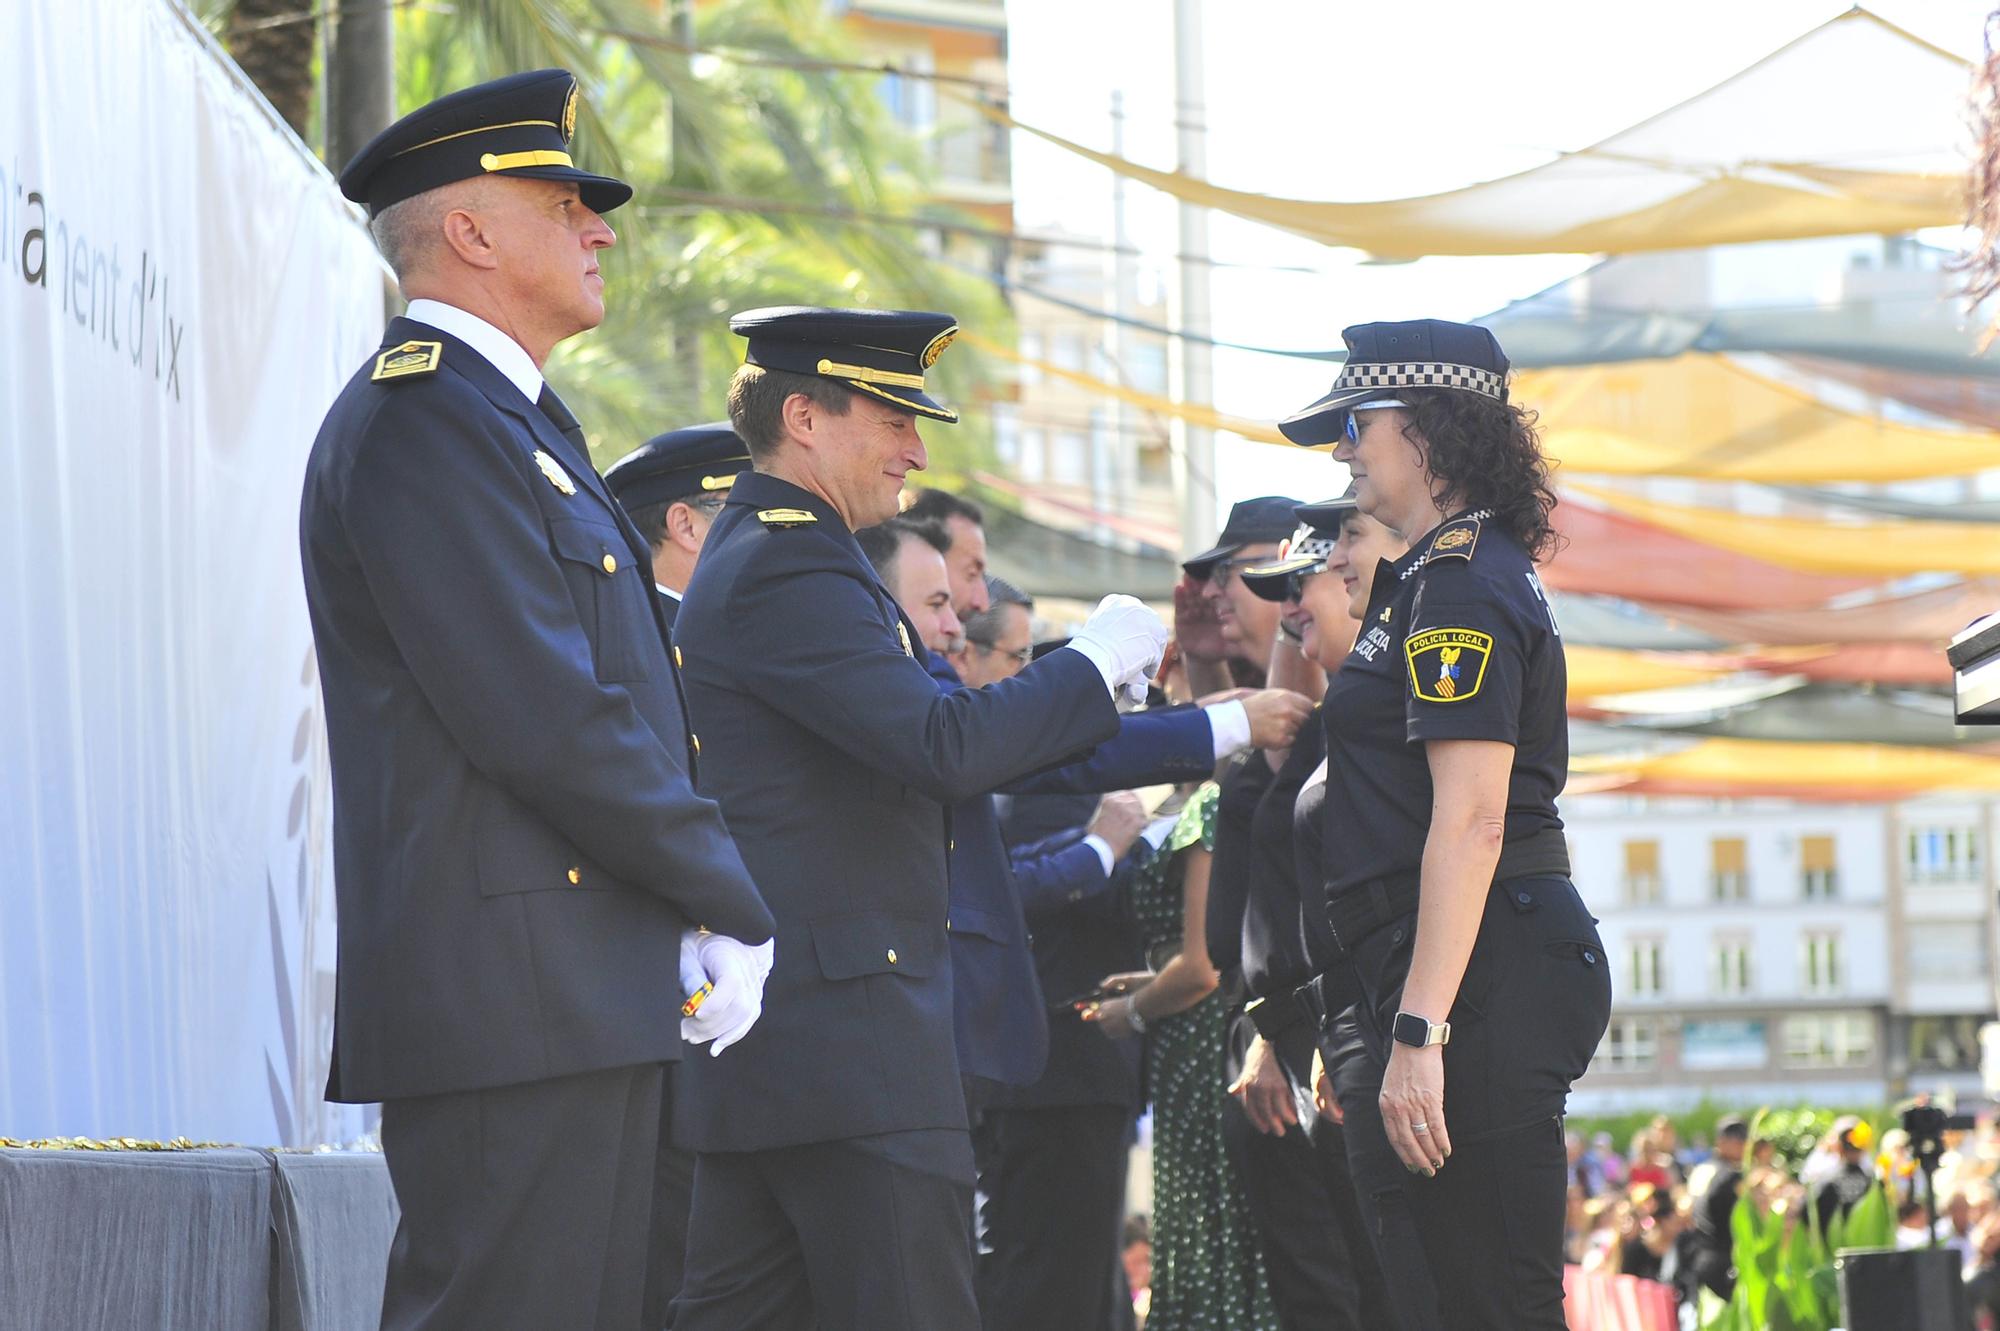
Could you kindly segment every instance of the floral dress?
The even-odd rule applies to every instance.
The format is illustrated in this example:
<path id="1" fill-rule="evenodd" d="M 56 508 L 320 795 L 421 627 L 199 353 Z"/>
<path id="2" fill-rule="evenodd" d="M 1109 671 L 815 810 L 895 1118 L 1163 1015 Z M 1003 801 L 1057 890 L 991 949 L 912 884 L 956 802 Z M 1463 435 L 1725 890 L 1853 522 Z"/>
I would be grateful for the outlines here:
<path id="1" fill-rule="evenodd" d="M 1280 1331 L 1239 1179 L 1225 1153 L 1222 1129 L 1227 1008 L 1221 993 L 1213 993 L 1186 1011 L 1158 1019 L 1148 1026 L 1148 1089 L 1154 1117 L 1151 1303 L 1147 1331 Z M 1183 921 L 1181 851 L 1197 843 L 1213 851 L 1218 787 L 1211 781 L 1190 797 L 1160 854 L 1137 871 L 1132 902 L 1147 951 L 1180 943 Z"/>

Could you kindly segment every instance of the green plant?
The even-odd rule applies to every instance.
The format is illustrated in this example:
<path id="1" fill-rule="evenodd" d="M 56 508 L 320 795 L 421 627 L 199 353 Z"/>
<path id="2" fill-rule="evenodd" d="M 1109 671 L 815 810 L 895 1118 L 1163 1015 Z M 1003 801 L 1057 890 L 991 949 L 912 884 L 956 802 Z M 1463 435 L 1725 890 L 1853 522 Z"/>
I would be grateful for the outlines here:
<path id="1" fill-rule="evenodd" d="M 1879 1179 L 1845 1216 L 1837 1213 L 1822 1234 L 1811 1202 L 1796 1188 L 1774 1197 L 1746 1186 L 1731 1216 L 1732 1250 L 1737 1282 L 1727 1305 L 1705 1294 L 1702 1303 L 1702 1331 L 1830 1331 L 1840 1316 L 1835 1258 L 1847 1252 L 1891 1247 L 1894 1239 L 1894 1207 L 1889 1193 L 1890 1179 Z M 1776 1131 L 1810 1132 L 1814 1143 L 1824 1128 L 1815 1128 L 1819 1111 L 1809 1111 L 1812 1121 L 1771 1125 L 1762 1114 L 1753 1122 L 1752 1133 L 1776 1137 Z"/>

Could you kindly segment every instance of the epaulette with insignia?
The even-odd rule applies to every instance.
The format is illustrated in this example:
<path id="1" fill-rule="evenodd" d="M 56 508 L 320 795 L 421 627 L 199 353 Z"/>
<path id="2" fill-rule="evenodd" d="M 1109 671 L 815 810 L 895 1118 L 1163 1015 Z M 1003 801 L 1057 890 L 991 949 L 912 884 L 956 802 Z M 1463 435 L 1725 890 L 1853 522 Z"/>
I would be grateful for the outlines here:
<path id="1" fill-rule="evenodd" d="M 442 361 L 442 343 L 438 341 L 422 341 L 412 340 L 381 353 L 376 360 L 370 380 L 378 382 L 395 379 L 424 376 L 434 373 Z"/>
<path id="2" fill-rule="evenodd" d="M 767 526 L 786 527 L 816 523 L 818 520 L 816 515 L 808 511 L 795 508 L 777 508 L 757 511 L 756 517 Z"/>
<path id="3" fill-rule="evenodd" d="M 1428 555 L 1431 560 L 1448 557 L 1456 557 L 1469 560 L 1472 556 L 1481 531 L 1481 519 L 1477 514 L 1446 523 L 1433 537 L 1428 548 Z"/>

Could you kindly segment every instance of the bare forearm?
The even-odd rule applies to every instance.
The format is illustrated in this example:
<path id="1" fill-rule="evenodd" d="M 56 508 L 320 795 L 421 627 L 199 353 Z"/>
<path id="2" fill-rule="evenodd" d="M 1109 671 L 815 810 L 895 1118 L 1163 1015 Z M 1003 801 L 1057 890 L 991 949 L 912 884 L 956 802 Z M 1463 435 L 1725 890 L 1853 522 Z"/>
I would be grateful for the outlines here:
<path id="1" fill-rule="evenodd" d="M 1229 673 L 1226 658 L 1195 658 L 1184 653 L 1182 659 L 1191 697 L 1198 698 L 1234 689 L 1234 682 Z"/>
<path id="2" fill-rule="evenodd" d="M 1421 865 L 1421 894 L 1414 948 L 1401 1006 L 1434 1022 L 1444 1021 L 1455 999 L 1483 918 L 1484 903 L 1501 848 L 1504 820 L 1470 811 L 1434 809 Z"/>
<path id="3" fill-rule="evenodd" d="M 1220 979 L 1214 969 L 1204 961 L 1198 961 L 1184 950 L 1171 960 L 1143 987 L 1133 994 L 1133 1005 L 1141 1017 L 1148 1022 L 1184 1011 L 1196 1005 L 1216 989 Z"/>

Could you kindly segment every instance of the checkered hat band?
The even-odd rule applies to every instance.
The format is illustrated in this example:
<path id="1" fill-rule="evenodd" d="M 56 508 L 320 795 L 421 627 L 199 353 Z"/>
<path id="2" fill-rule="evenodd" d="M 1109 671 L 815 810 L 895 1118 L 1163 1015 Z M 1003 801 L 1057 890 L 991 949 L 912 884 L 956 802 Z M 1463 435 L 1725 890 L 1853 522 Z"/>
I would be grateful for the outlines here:
<path id="1" fill-rule="evenodd" d="M 1355 389 L 1395 389 L 1415 387 L 1437 387 L 1470 391 L 1499 400 L 1505 400 L 1504 375 L 1478 367 L 1441 362 L 1365 363 L 1348 362 L 1342 369 L 1333 387 L 1334 393 Z"/>
<path id="2" fill-rule="evenodd" d="M 1335 538 L 1322 535 L 1312 535 L 1294 539 L 1287 551 L 1287 559 L 1308 558 L 1323 561 L 1329 557 L 1335 543 Z"/>

